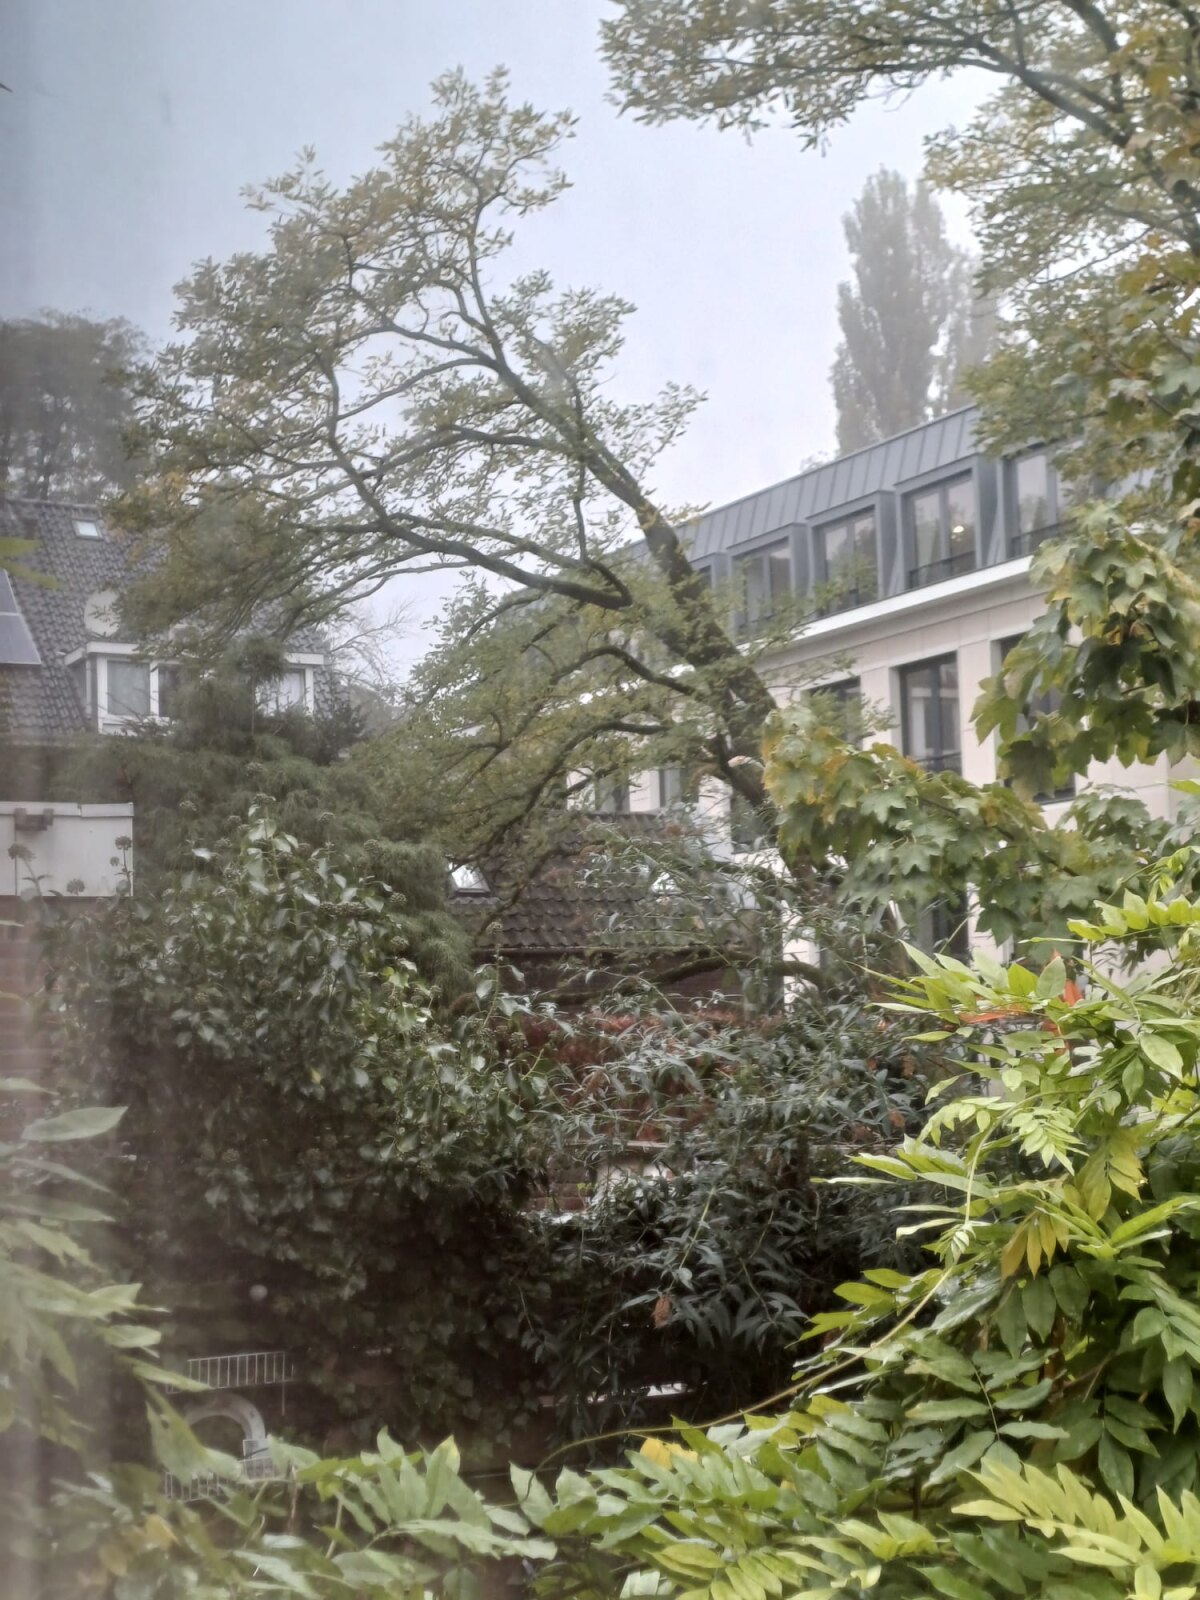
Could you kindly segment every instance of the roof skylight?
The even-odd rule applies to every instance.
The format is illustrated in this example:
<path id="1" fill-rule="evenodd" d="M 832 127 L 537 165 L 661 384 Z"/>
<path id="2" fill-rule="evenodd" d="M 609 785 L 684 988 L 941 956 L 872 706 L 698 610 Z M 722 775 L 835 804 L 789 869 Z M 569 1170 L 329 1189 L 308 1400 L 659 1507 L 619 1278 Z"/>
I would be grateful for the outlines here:
<path id="1" fill-rule="evenodd" d="M 489 886 L 482 872 L 476 867 L 468 863 L 451 865 L 449 874 L 452 887 L 457 893 L 482 895 L 489 893 Z"/>

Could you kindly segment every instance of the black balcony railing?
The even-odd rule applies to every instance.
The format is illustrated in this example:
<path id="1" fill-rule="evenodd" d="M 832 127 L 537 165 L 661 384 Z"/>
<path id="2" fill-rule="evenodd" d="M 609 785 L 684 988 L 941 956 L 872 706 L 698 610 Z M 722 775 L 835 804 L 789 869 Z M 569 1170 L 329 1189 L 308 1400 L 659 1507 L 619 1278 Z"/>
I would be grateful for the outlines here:
<path id="1" fill-rule="evenodd" d="M 915 588 L 929 585 L 976 569 L 976 556 L 973 550 L 964 551 L 909 569 L 908 574 L 908 588 Z"/>
<path id="2" fill-rule="evenodd" d="M 1043 543 L 1058 536 L 1065 531 L 1066 524 L 1060 522 L 1035 529 L 1017 532 L 1011 535 L 1008 542 L 1008 559 L 1016 559 L 1030 555 Z"/>
<path id="3" fill-rule="evenodd" d="M 832 596 L 825 597 L 815 612 L 818 617 L 826 617 L 841 613 L 871 603 L 879 598 L 877 587 L 872 584 L 845 589 Z"/>
<path id="4" fill-rule="evenodd" d="M 929 773 L 950 772 L 961 774 L 961 750 L 948 750 L 930 753 L 924 756 L 912 757 Z"/>

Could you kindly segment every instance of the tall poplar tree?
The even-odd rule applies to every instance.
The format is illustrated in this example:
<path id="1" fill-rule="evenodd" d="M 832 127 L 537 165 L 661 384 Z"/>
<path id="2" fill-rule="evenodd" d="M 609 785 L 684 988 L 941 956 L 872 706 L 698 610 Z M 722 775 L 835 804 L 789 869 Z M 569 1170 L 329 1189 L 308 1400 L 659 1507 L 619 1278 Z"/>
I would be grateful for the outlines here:
<path id="1" fill-rule="evenodd" d="M 972 259 L 949 240 L 940 206 L 923 180 L 910 190 L 902 174 L 883 167 L 869 179 L 842 224 L 852 259 L 852 279 L 838 285 L 838 318 L 842 336 L 831 372 L 837 415 L 838 446 L 842 452 L 858 449 L 937 415 L 960 399 L 962 371 L 985 354 L 988 317 L 974 290 Z"/>

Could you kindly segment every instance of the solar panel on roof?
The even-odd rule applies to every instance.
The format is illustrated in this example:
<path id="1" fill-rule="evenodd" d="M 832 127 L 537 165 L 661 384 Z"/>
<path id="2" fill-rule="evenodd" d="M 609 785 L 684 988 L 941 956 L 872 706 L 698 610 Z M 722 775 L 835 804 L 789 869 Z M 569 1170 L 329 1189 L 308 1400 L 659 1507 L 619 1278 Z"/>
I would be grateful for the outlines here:
<path id="1" fill-rule="evenodd" d="M 0 665 L 40 666 L 42 662 L 24 617 L 19 610 L 8 574 L 0 569 Z"/>

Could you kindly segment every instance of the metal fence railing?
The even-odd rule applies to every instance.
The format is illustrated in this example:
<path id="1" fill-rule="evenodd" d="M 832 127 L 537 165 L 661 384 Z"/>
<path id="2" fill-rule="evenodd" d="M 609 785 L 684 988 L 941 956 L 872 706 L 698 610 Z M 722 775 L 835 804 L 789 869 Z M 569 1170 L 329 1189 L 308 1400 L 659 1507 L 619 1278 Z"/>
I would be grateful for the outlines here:
<path id="1" fill-rule="evenodd" d="M 276 1350 L 208 1356 L 186 1360 L 181 1376 L 215 1390 L 238 1389 L 249 1387 L 284 1384 L 293 1378 L 293 1369 L 287 1351 Z M 167 1384 L 164 1389 L 169 1393 L 180 1392 L 181 1386 Z"/>
<path id="2" fill-rule="evenodd" d="M 275 1465 L 269 1449 L 260 1442 L 247 1440 L 243 1446 L 245 1454 L 239 1472 L 226 1476 L 213 1473 L 200 1474 L 188 1479 L 180 1479 L 169 1473 L 163 1476 L 163 1492 L 167 1498 L 185 1503 L 229 1492 L 243 1484 L 257 1484 L 286 1476 Z"/>

